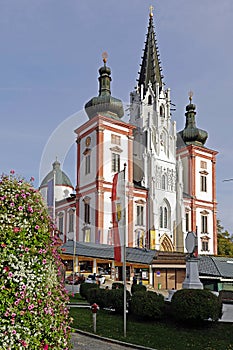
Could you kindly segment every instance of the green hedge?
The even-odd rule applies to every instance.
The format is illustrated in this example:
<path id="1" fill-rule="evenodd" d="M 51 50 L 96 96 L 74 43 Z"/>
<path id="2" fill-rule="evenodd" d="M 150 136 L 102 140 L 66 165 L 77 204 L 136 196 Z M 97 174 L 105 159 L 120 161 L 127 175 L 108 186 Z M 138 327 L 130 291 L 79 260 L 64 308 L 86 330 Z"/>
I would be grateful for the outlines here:
<path id="1" fill-rule="evenodd" d="M 134 316 L 141 319 L 154 320 L 162 318 L 164 311 L 165 302 L 164 301 L 164 297 L 160 294 L 150 291 L 144 292 L 146 291 L 138 291 L 134 293 L 133 293 L 131 301 L 131 311 Z"/>
<path id="2" fill-rule="evenodd" d="M 141 292 L 146 292 L 147 290 L 146 286 L 141 284 L 132 284 L 131 289 L 131 294 L 134 294 L 136 292 L 143 291 Z"/>
<path id="3" fill-rule="evenodd" d="M 94 303 L 95 303 L 101 308 L 103 308 L 110 307 L 112 302 L 111 301 L 111 293 L 112 291 L 108 289 L 97 288 L 93 288 L 88 290 L 88 301 L 91 305 Z"/>
<path id="4" fill-rule="evenodd" d="M 180 321 L 186 322 L 197 323 L 210 319 L 217 321 L 222 315 L 222 304 L 219 298 L 210 291 L 209 290 L 191 289 L 183 289 L 176 292 L 173 296 L 171 303 L 171 312 L 174 319 Z"/>
<path id="5" fill-rule="evenodd" d="M 80 285 L 80 295 L 87 300 L 88 300 L 88 296 L 89 290 L 94 289 L 98 289 L 99 287 L 100 286 L 94 283 L 85 283 L 85 282 Z"/>

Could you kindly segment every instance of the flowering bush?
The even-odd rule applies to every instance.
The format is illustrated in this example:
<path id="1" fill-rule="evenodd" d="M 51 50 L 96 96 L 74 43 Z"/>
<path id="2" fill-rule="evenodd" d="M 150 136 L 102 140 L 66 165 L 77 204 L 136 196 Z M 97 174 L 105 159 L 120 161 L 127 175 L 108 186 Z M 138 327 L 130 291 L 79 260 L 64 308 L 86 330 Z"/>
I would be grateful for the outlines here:
<path id="1" fill-rule="evenodd" d="M 70 346 L 70 321 L 66 304 L 68 300 L 68 296 L 63 286 L 63 267 L 60 260 L 57 249 L 56 239 L 52 234 L 53 227 L 40 194 L 32 185 L 32 180 L 28 183 L 14 176 L 13 170 L 9 176 L 4 175 L 0 176 L 0 313 L 1 317 L 0 328 L 0 348 L 4 350 L 15 349 L 40 349 L 47 350 L 51 349 L 68 350 Z"/>

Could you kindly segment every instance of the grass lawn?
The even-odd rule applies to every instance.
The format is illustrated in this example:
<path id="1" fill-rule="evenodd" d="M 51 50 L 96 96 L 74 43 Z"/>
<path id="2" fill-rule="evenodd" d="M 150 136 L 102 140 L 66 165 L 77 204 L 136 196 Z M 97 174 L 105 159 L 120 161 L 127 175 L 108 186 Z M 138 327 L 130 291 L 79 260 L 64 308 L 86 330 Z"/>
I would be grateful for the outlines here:
<path id="1" fill-rule="evenodd" d="M 199 328 L 190 328 L 178 325 L 175 325 L 169 322 L 142 322 L 136 321 L 130 316 L 128 316 L 127 325 L 127 337 L 123 337 L 123 316 L 112 314 L 101 309 L 97 314 L 97 334 L 104 337 L 120 340 L 153 348 L 159 350 L 186 350 L 190 349 L 201 350 L 233 350 L 233 325 L 224 323 L 209 323 Z M 79 329 L 84 331 L 93 332 L 93 327 L 92 314 L 90 309 L 76 308 L 71 308 L 70 313 L 71 317 L 73 317 L 73 328 Z"/>

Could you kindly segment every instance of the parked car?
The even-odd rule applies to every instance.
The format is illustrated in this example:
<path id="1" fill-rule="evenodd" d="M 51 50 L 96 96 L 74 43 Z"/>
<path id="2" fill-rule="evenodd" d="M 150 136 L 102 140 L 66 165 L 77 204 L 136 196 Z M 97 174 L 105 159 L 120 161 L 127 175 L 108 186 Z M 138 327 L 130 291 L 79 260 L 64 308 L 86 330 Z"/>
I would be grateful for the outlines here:
<path id="1" fill-rule="evenodd" d="M 88 283 L 98 283 L 99 281 L 99 284 L 104 284 L 105 282 L 105 276 L 97 274 L 89 274 L 91 275 L 87 275 L 89 276 L 87 277 L 85 282 Z"/>
<path id="2" fill-rule="evenodd" d="M 77 273 L 72 273 L 67 277 L 66 278 L 66 283 L 68 284 L 72 284 L 76 285 L 81 283 L 85 281 L 85 279 L 84 275 Z"/>

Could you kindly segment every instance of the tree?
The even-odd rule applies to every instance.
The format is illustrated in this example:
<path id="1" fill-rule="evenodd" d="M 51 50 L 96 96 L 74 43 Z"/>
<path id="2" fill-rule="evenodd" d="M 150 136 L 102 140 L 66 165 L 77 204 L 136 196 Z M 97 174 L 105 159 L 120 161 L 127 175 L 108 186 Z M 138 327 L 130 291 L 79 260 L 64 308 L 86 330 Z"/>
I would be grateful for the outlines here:
<path id="1" fill-rule="evenodd" d="M 224 228 L 221 224 L 220 220 L 217 220 L 217 230 L 218 248 L 218 255 L 225 256 L 229 256 L 233 257 L 233 235 L 232 235 L 226 230 Z"/>
<path id="2" fill-rule="evenodd" d="M 70 349 L 70 320 L 66 304 L 69 299 L 65 290 L 63 282 L 63 266 L 58 254 L 56 238 L 52 234 L 52 225 L 46 208 L 39 192 L 32 187 L 32 182 L 28 183 L 21 179 L 15 177 L 12 170 L 10 176 L 4 175 L 0 176 L 0 313 L 1 317 L 0 330 L 0 348 L 4 350 L 29 349 L 33 350 L 40 349 L 45 350 L 49 349 L 66 350 Z"/>

